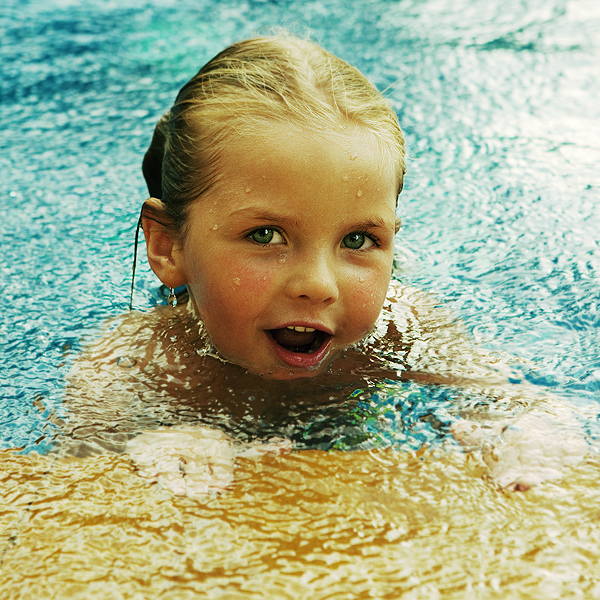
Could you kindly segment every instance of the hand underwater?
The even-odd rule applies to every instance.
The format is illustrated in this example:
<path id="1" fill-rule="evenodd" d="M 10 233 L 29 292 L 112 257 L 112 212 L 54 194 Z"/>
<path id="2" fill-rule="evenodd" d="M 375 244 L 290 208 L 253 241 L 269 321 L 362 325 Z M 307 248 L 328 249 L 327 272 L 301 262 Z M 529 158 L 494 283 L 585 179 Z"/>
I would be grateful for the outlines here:
<path id="1" fill-rule="evenodd" d="M 226 489 L 233 483 L 234 455 L 232 445 L 229 437 L 221 431 L 207 428 L 178 428 L 162 427 L 155 430 L 142 433 L 127 443 L 126 450 L 136 465 L 140 475 L 158 483 L 161 488 L 171 490 L 176 496 L 200 497 L 211 491 L 221 491 Z"/>
<path id="2" fill-rule="evenodd" d="M 489 427 L 471 421 L 461 420 L 454 424 L 453 436 L 463 445 L 480 449 L 484 461 L 489 468 L 492 476 L 500 487 L 513 491 L 524 491 L 540 483 L 559 480 L 564 477 L 566 469 L 575 465 L 584 457 L 588 450 L 588 445 L 574 427 L 557 422 L 551 415 L 527 413 L 515 421 L 504 420 Z"/>
<path id="3" fill-rule="evenodd" d="M 236 455 L 252 458 L 256 458 L 266 454 L 276 454 L 291 452 L 291 442 L 282 438 L 273 438 L 264 443 L 256 443 L 234 447 L 233 440 L 222 431 L 205 427 L 186 427 L 180 428 L 162 427 L 139 435 L 127 442 L 126 450 L 137 467 L 140 475 L 158 483 L 162 489 L 170 490 L 174 495 L 199 498 L 211 492 L 217 492 L 229 489 L 234 482 L 234 463 Z"/>

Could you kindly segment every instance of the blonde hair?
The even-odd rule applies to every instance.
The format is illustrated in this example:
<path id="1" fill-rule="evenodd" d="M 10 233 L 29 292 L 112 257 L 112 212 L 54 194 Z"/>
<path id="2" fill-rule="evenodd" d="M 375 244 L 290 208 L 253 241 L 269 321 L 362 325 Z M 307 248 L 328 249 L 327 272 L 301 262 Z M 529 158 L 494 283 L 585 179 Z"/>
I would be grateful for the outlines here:
<path id="1" fill-rule="evenodd" d="M 400 193 L 405 169 L 404 138 L 395 113 L 379 91 L 355 68 L 312 42 L 288 35 L 258 37 L 233 44 L 209 61 L 180 91 L 172 108 L 157 124 L 151 145 L 144 158 L 143 169 L 150 194 L 162 200 L 165 214 L 152 217 L 180 231 L 185 223 L 187 206 L 211 188 L 218 176 L 218 161 L 220 152 L 231 134 L 243 134 L 255 130 L 266 121 L 279 121 L 303 127 L 334 128 L 346 125 L 362 128 L 374 135 L 385 157 L 396 162 Z"/>

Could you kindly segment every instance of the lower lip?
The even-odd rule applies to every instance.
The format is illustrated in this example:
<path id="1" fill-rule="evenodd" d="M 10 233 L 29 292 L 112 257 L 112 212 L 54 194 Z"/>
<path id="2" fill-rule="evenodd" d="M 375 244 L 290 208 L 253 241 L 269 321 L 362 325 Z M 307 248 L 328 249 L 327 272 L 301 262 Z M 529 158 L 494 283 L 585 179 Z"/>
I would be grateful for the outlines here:
<path id="1" fill-rule="evenodd" d="M 327 354 L 331 345 L 331 336 L 326 340 L 318 350 L 312 353 L 300 353 L 289 351 L 280 345 L 268 334 L 269 341 L 277 357 L 288 366 L 306 370 L 313 369 L 321 363 Z"/>

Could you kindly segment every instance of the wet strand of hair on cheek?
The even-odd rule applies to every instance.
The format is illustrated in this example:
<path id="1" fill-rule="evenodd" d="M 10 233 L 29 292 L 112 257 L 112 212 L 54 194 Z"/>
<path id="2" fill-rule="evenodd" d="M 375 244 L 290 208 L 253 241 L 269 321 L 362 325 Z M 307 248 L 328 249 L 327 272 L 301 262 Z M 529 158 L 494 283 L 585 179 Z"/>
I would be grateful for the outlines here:
<path id="1" fill-rule="evenodd" d="M 134 251 L 132 271 L 132 279 L 131 283 L 130 298 L 129 309 L 131 312 L 133 305 L 134 284 L 135 278 L 136 269 L 137 261 L 137 256 L 139 237 L 139 232 L 142 227 L 142 216 L 144 208 L 142 207 L 139 218 L 137 223 L 134 241 Z"/>

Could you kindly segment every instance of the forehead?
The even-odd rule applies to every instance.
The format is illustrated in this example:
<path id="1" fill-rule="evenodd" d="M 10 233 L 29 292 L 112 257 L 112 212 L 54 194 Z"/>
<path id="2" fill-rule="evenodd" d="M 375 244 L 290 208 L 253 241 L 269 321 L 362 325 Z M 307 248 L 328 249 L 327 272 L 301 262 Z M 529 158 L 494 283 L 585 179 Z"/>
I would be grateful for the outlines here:
<path id="1" fill-rule="evenodd" d="M 372 133 L 361 127 L 346 125 L 331 126 L 326 128 L 306 127 L 292 124 L 275 122 L 261 122 L 241 131 L 237 130 L 228 135 L 219 153 L 217 169 L 221 183 L 230 184 L 233 179 L 249 175 L 253 178 L 274 181 L 278 178 L 293 179 L 306 185 L 319 183 L 325 178 L 344 182 L 352 179 L 375 180 L 387 189 L 390 185 L 397 192 L 401 180 L 400 165 L 388 146 Z"/>

